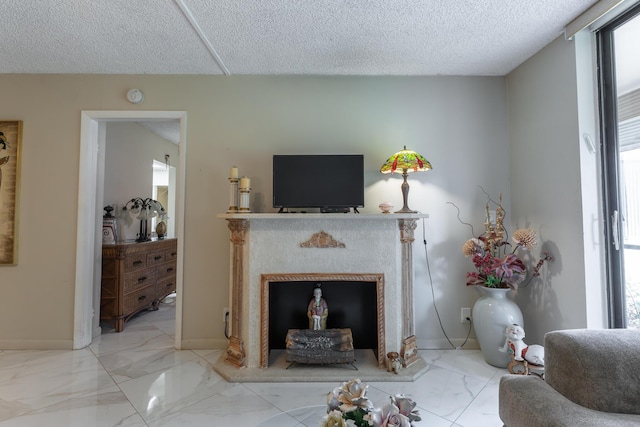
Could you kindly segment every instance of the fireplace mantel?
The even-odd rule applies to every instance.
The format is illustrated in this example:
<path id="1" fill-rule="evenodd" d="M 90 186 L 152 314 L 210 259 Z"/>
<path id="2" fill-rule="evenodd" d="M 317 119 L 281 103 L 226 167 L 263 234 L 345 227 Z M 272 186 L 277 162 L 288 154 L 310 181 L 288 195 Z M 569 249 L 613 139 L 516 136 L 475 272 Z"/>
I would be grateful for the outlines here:
<path id="1" fill-rule="evenodd" d="M 247 220 L 281 220 L 285 219 L 294 220 L 298 220 L 302 219 L 307 220 L 348 220 L 360 221 L 363 220 L 374 220 L 395 221 L 400 220 L 428 218 L 428 214 L 416 213 L 412 214 L 408 213 L 398 214 L 366 214 L 344 213 L 243 213 L 239 214 L 218 214 L 217 218 L 232 220 L 246 219 Z"/>
<path id="2" fill-rule="evenodd" d="M 384 276 L 384 350 L 383 354 L 378 354 L 380 367 L 387 352 L 400 351 L 409 366 L 418 359 L 414 332 L 412 243 L 418 219 L 428 218 L 428 214 L 278 213 L 244 213 L 240 214 L 218 214 L 217 218 L 227 220 L 230 231 L 230 337 L 225 360 L 236 367 L 268 368 L 263 345 L 264 317 L 261 312 L 263 304 L 262 298 L 263 276 L 278 274 L 376 274 Z"/>

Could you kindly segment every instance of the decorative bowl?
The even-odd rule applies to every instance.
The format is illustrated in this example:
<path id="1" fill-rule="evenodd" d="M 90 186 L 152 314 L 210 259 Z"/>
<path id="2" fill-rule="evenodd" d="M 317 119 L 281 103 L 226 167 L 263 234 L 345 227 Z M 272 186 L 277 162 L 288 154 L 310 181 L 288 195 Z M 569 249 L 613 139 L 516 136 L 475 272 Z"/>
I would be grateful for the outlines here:
<path id="1" fill-rule="evenodd" d="M 379 206 L 379 207 L 382 212 L 382 213 L 386 214 L 390 213 L 393 208 L 393 204 L 392 204 L 389 202 L 382 202 Z"/>

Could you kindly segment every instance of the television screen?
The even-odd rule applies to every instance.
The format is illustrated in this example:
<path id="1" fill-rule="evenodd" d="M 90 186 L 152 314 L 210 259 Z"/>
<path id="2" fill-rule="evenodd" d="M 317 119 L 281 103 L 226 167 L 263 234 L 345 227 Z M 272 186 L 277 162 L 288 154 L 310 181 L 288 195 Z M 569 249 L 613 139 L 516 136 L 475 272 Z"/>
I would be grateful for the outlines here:
<path id="1" fill-rule="evenodd" d="M 364 160 L 363 155 L 273 155 L 273 208 L 324 208 L 330 211 L 337 211 L 344 208 L 355 208 L 364 206 Z"/>

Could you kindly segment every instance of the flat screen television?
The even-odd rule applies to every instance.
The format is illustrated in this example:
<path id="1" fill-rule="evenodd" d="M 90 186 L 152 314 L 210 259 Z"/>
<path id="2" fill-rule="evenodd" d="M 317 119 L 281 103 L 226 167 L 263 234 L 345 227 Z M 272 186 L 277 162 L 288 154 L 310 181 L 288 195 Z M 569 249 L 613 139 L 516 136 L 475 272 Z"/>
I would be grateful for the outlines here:
<path id="1" fill-rule="evenodd" d="M 320 208 L 320 212 L 348 212 L 352 207 L 357 212 L 357 207 L 364 207 L 364 155 L 273 155 L 273 206 L 281 210 L 292 208 Z"/>

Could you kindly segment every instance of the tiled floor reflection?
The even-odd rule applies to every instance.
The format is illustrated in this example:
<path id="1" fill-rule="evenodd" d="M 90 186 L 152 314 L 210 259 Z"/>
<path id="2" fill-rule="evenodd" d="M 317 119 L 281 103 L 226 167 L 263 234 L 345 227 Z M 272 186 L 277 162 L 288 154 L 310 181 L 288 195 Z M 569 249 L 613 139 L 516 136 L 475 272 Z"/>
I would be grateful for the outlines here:
<path id="1" fill-rule="evenodd" d="M 122 333 L 107 330 L 87 348 L 74 351 L 0 351 L 0 426 L 131 426 L 172 427 L 228 425 L 238 427 L 286 427 L 317 426 L 325 412 L 326 394 L 339 384 L 323 382 L 297 383 L 228 383 L 211 368 L 221 350 L 178 351 L 173 349 L 175 306 L 171 300 L 157 311 L 146 313 L 128 322 Z M 369 383 L 368 396 L 376 404 L 384 404 L 391 394 L 402 393 L 416 400 L 423 420 L 415 427 L 463 426 L 502 427 L 498 414 L 498 380 L 507 371 L 487 366 L 478 350 L 435 351 L 421 350 L 420 353 L 429 365 L 428 371 L 415 382 L 391 382 Z"/>

